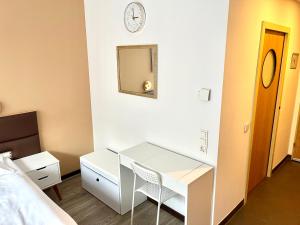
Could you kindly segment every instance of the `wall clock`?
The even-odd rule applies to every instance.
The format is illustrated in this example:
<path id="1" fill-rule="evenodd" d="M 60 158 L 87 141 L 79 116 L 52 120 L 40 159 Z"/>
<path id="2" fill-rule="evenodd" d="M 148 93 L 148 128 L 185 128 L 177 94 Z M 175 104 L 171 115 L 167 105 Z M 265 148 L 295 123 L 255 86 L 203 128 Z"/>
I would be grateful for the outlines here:
<path id="1" fill-rule="evenodd" d="M 130 32 L 134 33 L 139 31 L 144 27 L 146 19 L 146 13 L 144 8 L 142 4 L 138 2 L 132 2 L 127 5 L 127 6 L 124 13 L 124 22 L 126 29 Z"/>

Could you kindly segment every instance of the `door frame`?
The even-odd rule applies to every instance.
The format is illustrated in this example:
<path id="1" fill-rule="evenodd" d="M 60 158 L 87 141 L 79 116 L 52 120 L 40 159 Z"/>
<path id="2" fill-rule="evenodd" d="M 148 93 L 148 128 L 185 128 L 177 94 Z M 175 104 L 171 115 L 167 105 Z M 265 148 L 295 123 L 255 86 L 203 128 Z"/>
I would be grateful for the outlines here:
<path id="1" fill-rule="evenodd" d="M 279 80 L 277 95 L 272 133 L 270 151 L 269 156 L 267 173 L 267 177 L 271 177 L 272 173 L 272 167 L 275 147 L 276 137 L 277 130 L 279 117 L 282 94 L 286 67 L 288 51 L 288 47 L 290 35 L 290 28 L 283 26 L 264 21 L 262 23 L 259 50 L 257 65 L 256 74 L 256 78 L 254 90 L 253 103 L 251 120 L 249 141 L 248 154 L 247 172 L 245 190 L 245 201 L 246 203 L 248 192 L 248 186 L 250 171 L 251 159 L 253 143 L 254 129 L 256 111 L 258 92 L 259 83 L 261 79 L 260 77 L 262 70 L 261 65 L 264 59 L 263 55 L 263 51 L 265 35 L 266 30 L 271 30 L 280 32 L 285 34 L 284 46 L 281 63 L 280 77 Z"/>
<path id="2" fill-rule="evenodd" d="M 293 145 L 292 156 L 292 160 L 299 162 L 300 162 L 300 159 L 298 158 L 294 158 L 294 150 L 295 152 L 294 146 L 296 141 L 298 130 L 300 126 L 300 106 L 299 104 L 297 116 L 297 120 L 296 129 L 294 134 Z"/>

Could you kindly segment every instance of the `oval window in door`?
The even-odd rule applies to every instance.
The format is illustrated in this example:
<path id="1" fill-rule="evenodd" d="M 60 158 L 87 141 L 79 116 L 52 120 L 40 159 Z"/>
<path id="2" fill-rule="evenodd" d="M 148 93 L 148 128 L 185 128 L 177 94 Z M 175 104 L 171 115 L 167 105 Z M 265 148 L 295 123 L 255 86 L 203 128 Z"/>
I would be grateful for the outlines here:
<path id="1" fill-rule="evenodd" d="M 264 61 L 262 69 L 262 83 L 265 88 L 267 88 L 271 85 L 274 78 L 275 73 L 276 69 L 276 54 L 274 50 L 272 49 L 270 49 L 266 55 Z"/>

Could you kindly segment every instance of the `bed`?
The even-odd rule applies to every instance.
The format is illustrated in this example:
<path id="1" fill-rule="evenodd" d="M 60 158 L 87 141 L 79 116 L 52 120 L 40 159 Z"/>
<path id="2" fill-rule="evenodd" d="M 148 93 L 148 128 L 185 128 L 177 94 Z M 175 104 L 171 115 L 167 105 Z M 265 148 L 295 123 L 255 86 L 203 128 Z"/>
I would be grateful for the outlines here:
<path id="1" fill-rule="evenodd" d="M 0 225 L 76 225 L 76 222 L 47 196 L 37 185 L 30 180 L 31 179 L 17 167 L 10 158 L 4 157 L 3 153 L 11 152 L 12 156 L 12 159 L 16 159 L 34 154 L 41 151 L 39 137 L 36 112 L 27 113 L 4 117 L 0 117 L 0 154 L 0 178 Z"/>

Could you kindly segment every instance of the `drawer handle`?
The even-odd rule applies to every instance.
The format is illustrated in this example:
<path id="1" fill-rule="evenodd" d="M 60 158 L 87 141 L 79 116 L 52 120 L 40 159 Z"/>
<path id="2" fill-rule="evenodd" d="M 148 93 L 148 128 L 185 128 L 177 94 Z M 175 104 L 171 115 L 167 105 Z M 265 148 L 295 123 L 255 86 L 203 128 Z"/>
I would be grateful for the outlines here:
<path id="1" fill-rule="evenodd" d="M 40 178 L 37 180 L 42 180 L 48 178 L 48 176 L 45 176 Z"/>
<path id="2" fill-rule="evenodd" d="M 99 182 L 99 178 L 97 178 L 96 181 Z"/>
<path id="3" fill-rule="evenodd" d="M 38 169 L 36 169 L 37 171 L 42 170 L 46 168 L 46 166 L 42 167 Z"/>

